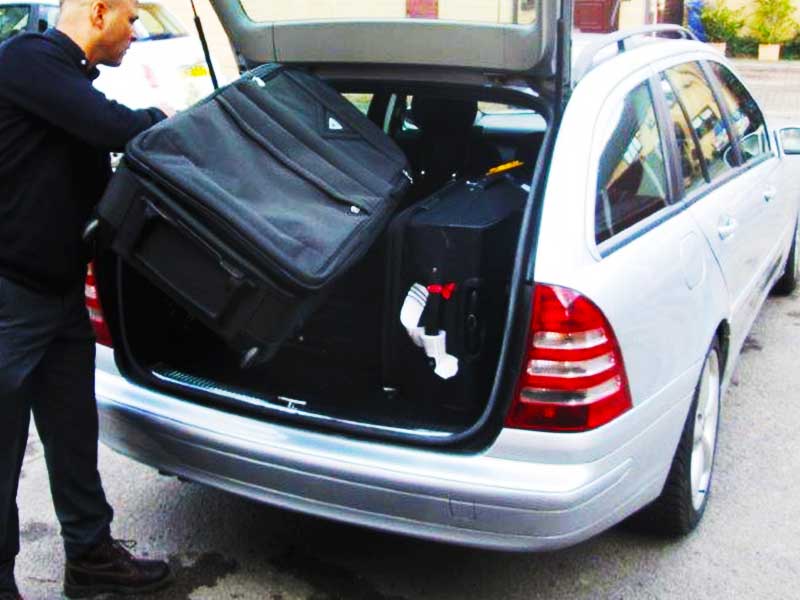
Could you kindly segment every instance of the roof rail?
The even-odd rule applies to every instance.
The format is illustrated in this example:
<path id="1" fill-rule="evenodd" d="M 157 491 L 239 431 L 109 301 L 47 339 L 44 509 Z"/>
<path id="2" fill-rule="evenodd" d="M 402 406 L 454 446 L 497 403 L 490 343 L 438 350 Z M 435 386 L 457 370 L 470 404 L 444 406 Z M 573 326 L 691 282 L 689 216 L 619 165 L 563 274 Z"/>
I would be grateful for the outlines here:
<path id="1" fill-rule="evenodd" d="M 626 51 L 626 42 L 633 38 L 646 37 L 673 37 L 677 36 L 682 39 L 699 41 L 693 32 L 688 29 L 678 25 L 666 24 L 657 24 L 621 31 L 605 35 L 584 49 L 575 64 L 573 71 L 573 82 L 577 83 L 594 67 L 597 54 L 608 46 L 616 45 L 618 54 Z"/>

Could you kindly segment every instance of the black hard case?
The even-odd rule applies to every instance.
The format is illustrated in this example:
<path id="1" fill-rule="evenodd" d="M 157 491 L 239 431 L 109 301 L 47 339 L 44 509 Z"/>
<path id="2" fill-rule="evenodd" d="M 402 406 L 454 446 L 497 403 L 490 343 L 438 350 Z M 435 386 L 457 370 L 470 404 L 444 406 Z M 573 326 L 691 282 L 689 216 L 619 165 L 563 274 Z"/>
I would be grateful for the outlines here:
<path id="1" fill-rule="evenodd" d="M 323 299 L 328 286 L 367 251 L 387 223 L 409 183 L 406 158 L 394 142 L 331 87 L 306 72 L 268 64 L 249 73 L 197 105 L 137 136 L 128 146 L 125 157 L 98 208 L 104 238 L 116 252 L 237 349 L 246 352 L 257 349 L 261 360 L 267 359 Z"/>
<path id="2" fill-rule="evenodd" d="M 389 229 L 389 257 L 383 355 L 385 385 L 415 403 L 420 402 L 473 416 L 484 405 L 490 391 L 501 343 L 508 300 L 508 292 L 521 219 L 529 188 L 523 181 L 508 174 L 487 177 L 477 182 L 455 181 L 436 194 L 400 213 L 392 222 Z M 453 378 L 445 380 L 437 376 L 422 348 L 415 345 L 400 322 L 400 310 L 413 283 L 443 285 L 454 283 L 456 288 L 449 300 L 431 295 L 419 325 L 433 325 L 446 332 L 447 352 L 459 358 L 459 371 Z"/>

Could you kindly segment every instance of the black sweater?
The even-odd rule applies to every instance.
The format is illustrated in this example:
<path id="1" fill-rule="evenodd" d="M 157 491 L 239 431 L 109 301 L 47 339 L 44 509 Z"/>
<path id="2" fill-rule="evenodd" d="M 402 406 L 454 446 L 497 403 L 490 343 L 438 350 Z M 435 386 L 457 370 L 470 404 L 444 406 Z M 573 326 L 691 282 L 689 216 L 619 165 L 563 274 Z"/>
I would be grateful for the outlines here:
<path id="1" fill-rule="evenodd" d="M 82 283 L 85 274 L 88 255 L 81 238 L 82 231 L 110 178 L 109 151 L 121 151 L 130 139 L 165 117 L 159 109 L 132 110 L 108 99 L 91 85 L 99 71 L 88 68 L 85 54 L 69 37 L 52 28 L 43 34 L 23 34 L 0 45 L 0 275 L 42 292 L 61 293 Z"/>

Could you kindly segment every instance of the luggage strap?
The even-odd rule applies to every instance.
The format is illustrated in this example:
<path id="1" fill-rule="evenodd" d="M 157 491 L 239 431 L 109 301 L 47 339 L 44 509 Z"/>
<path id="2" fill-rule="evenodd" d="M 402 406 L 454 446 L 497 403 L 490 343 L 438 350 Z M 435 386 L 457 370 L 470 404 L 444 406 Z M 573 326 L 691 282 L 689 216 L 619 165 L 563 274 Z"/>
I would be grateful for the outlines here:
<path id="1" fill-rule="evenodd" d="M 452 282 L 444 285 L 438 284 L 432 284 L 427 286 L 429 294 L 437 295 L 441 295 L 444 300 L 449 300 L 452 296 L 456 288 L 456 282 Z"/>
<path id="2" fill-rule="evenodd" d="M 428 335 L 435 335 L 441 330 L 443 302 L 447 302 L 452 296 L 456 288 L 456 282 L 452 282 L 444 284 L 434 283 L 427 286 L 428 293 L 428 297 L 421 316 L 419 325 L 423 327 Z"/>

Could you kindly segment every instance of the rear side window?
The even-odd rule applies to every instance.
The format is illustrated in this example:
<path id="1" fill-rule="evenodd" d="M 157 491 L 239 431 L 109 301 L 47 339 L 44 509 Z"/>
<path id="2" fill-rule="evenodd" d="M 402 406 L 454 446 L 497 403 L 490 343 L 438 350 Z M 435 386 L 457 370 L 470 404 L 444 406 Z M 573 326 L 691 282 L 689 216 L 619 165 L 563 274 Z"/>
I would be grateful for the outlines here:
<path id="1" fill-rule="evenodd" d="M 692 128 L 688 111 L 679 99 L 670 81 L 661 73 L 661 86 L 669 110 L 680 160 L 684 189 L 686 193 L 703 186 L 708 180 L 700 150 L 699 143 L 696 133 Z"/>
<path id="2" fill-rule="evenodd" d="M 667 180 L 662 143 L 650 89 L 647 83 L 643 83 L 628 94 L 619 108 L 609 137 L 605 142 L 599 165 L 595 215 L 595 239 L 599 243 L 632 226 L 666 206 L 668 201 Z"/>
<path id="3" fill-rule="evenodd" d="M 666 76 L 685 111 L 695 137 L 698 141 L 708 176 L 712 181 L 731 169 L 736 163 L 732 150 L 731 140 L 724 122 L 721 111 L 711 88 L 698 63 L 685 63 L 666 71 Z"/>
<path id="4" fill-rule="evenodd" d="M 7 5 L 5 6 L 0 6 L 0 42 L 4 41 L 20 33 L 26 31 L 30 16 L 30 7 L 21 5 Z"/>
<path id="5" fill-rule="evenodd" d="M 711 69 L 719 79 L 724 101 L 730 113 L 732 128 L 739 137 L 743 158 L 745 163 L 770 153 L 769 137 L 762 113 L 757 104 L 740 80 L 726 67 L 718 63 L 710 63 Z"/>
<path id="6" fill-rule="evenodd" d="M 365 115 L 368 115 L 369 109 L 373 98 L 373 94 L 367 93 L 342 93 L 343 97 L 349 101 L 361 112 Z"/>

